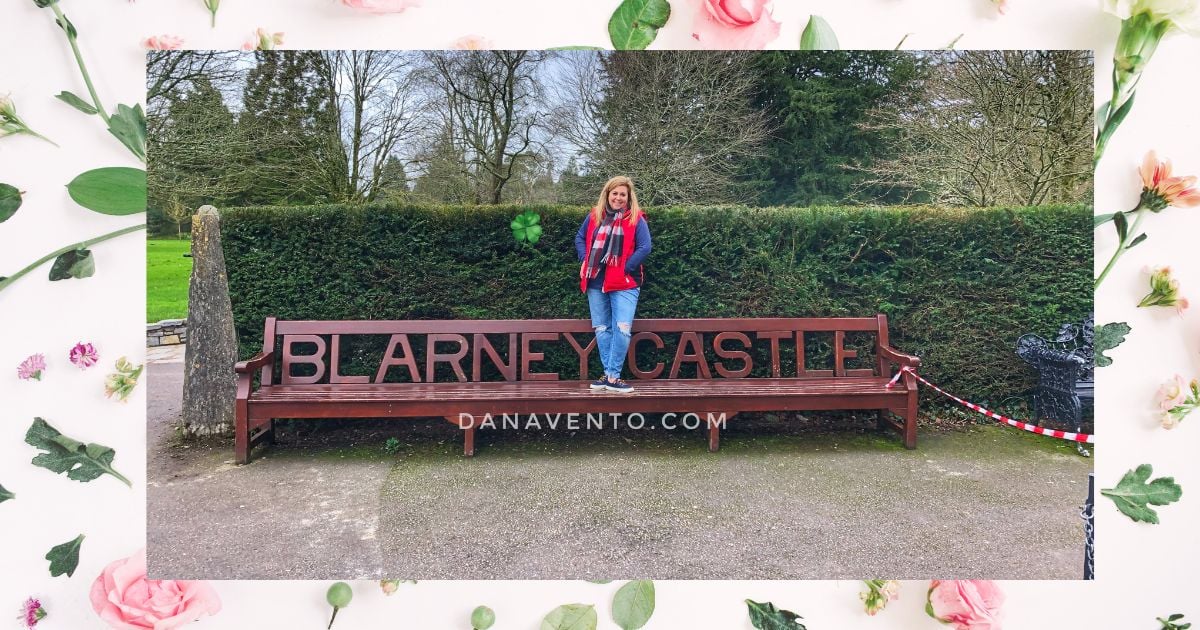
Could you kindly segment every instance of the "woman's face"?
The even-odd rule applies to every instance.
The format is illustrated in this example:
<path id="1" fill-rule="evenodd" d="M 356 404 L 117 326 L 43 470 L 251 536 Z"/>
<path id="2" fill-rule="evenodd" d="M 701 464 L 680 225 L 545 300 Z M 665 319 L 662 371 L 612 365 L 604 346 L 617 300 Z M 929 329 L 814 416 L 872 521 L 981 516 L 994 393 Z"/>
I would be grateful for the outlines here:
<path id="1" fill-rule="evenodd" d="M 628 187 L 622 185 L 612 188 L 608 195 L 608 203 L 611 208 L 618 211 L 626 208 L 628 204 L 629 191 Z"/>

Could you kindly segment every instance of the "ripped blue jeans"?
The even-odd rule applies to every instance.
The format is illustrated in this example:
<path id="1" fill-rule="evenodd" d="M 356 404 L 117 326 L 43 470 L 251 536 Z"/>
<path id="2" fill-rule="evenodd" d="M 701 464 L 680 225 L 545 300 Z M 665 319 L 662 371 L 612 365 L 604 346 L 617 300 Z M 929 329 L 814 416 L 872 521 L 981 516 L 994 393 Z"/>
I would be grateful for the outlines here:
<path id="1" fill-rule="evenodd" d="M 631 330 L 640 290 L 636 288 L 605 293 L 598 289 L 588 289 L 587 294 L 593 327 L 596 337 L 596 343 L 605 375 L 611 380 L 620 379 L 631 338 Z"/>

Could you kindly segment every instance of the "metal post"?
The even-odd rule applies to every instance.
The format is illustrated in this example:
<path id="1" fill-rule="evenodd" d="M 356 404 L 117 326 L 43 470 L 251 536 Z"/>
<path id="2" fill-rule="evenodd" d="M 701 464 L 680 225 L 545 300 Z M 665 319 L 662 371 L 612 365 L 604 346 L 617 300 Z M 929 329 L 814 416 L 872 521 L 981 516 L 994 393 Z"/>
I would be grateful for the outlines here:
<path id="1" fill-rule="evenodd" d="M 1086 502 L 1081 515 L 1084 521 L 1085 538 L 1084 567 L 1083 580 L 1094 580 L 1094 473 L 1089 473 L 1088 482 L 1088 493 Z"/>

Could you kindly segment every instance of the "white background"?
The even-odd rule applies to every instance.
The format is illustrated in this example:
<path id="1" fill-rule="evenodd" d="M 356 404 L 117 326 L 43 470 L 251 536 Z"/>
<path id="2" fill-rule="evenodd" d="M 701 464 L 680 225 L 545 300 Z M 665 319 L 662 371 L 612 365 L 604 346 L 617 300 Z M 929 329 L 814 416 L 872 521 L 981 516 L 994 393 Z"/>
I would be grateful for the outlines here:
<path id="1" fill-rule="evenodd" d="M 103 378 L 121 354 L 140 361 L 144 339 L 144 245 L 138 233 L 94 247 L 98 271 L 94 278 L 49 283 L 44 267 L 0 294 L 0 482 L 18 498 L 0 505 L 0 618 L 29 595 L 40 596 L 51 611 L 42 628 L 102 628 L 86 599 L 90 583 L 107 562 L 134 553 L 144 541 L 144 382 L 125 406 L 102 397 Z M 1098 501 L 1097 582 L 1006 582 L 1008 628 L 1158 628 L 1153 618 L 1175 612 L 1195 613 L 1191 568 L 1200 563 L 1193 536 L 1200 522 L 1200 476 L 1193 462 L 1200 416 L 1170 433 L 1156 427 L 1151 400 L 1157 385 L 1175 373 L 1200 376 L 1200 314 L 1133 308 L 1147 287 L 1141 266 L 1171 264 L 1192 301 L 1200 304 L 1200 259 L 1196 254 L 1200 209 L 1170 209 L 1143 224 L 1151 238 L 1124 258 L 1097 297 L 1098 323 L 1128 321 L 1134 332 L 1113 354 L 1115 365 L 1099 370 L 1097 485 L 1111 487 L 1125 471 L 1141 463 L 1154 463 L 1156 475 L 1173 475 L 1185 490 L 1182 502 L 1159 509 L 1162 525 L 1133 524 L 1104 499 Z M 286 48 L 443 48 L 464 35 L 483 35 L 495 47 L 524 48 L 607 44 L 606 25 L 616 0 L 426 0 L 426 6 L 393 16 L 358 15 L 329 0 L 224 0 L 214 31 L 200 0 L 61 0 L 79 31 L 83 51 L 106 107 L 140 100 L 143 89 L 141 38 L 161 34 L 182 35 L 191 48 L 238 48 L 258 26 L 286 33 Z M 56 248 L 137 222 L 137 218 L 98 216 L 71 203 L 63 186 L 84 169 L 137 163 L 101 125 L 51 97 L 63 89 L 85 94 L 67 44 L 49 12 L 26 0 L 9 0 L 0 10 L 0 93 L 10 92 L 27 124 L 61 144 L 61 149 L 29 137 L 0 138 L 0 180 L 27 191 L 23 208 L 0 228 L 0 275 L 7 275 Z M 1010 0 L 1009 14 L 998 18 L 988 0 L 776 1 L 775 15 L 784 25 L 772 48 L 793 48 L 809 12 L 825 16 L 846 48 L 892 48 L 908 32 L 907 48 L 939 48 L 963 33 L 958 48 L 1096 48 L 1098 101 L 1108 99 L 1111 52 L 1119 24 L 1090 0 Z M 749 628 L 742 599 L 769 600 L 803 615 L 810 628 L 937 628 L 922 611 L 925 583 L 905 582 L 900 600 L 873 619 L 861 613 L 858 582 L 711 582 L 658 582 L 658 608 L 647 628 Z M 1141 84 L 1136 108 L 1112 141 L 1096 177 L 1097 214 L 1133 208 L 1140 187 L 1134 169 L 1147 149 L 1174 160 L 1179 173 L 1200 173 L 1200 132 L 1196 118 L 1195 59 L 1200 58 L 1200 41 L 1176 35 L 1163 43 Z M 339 616 L 338 628 L 467 628 L 470 609 L 481 603 L 497 610 L 497 628 L 534 629 L 545 612 L 564 602 L 596 603 L 603 627 L 613 627 L 606 610 L 619 583 L 599 585 L 582 582 L 420 582 L 386 599 L 374 583 L 356 582 L 354 603 Z M 224 611 L 190 628 L 324 628 L 326 582 L 219 582 Z M 132 491 L 108 476 L 84 485 L 28 464 L 35 451 L 22 440 L 34 416 L 43 417 L 69 436 L 117 448 L 115 466 L 136 484 Z M 44 551 L 86 532 L 79 570 L 71 579 L 48 577 Z M 691 0 L 672 0 L 676 12 L 653 47 L 690 47 Z M 17 381 L 14 367 L 32 352 L 46 352 L 50 370 L 41 383 Z M 69 348 L 78 340 L 97 344 L 102 365 L 82 372 L 66 361 Z M 1115 242 L 1108 227 L 1097 237 L 1097 271 L 1111 253 Z"/>

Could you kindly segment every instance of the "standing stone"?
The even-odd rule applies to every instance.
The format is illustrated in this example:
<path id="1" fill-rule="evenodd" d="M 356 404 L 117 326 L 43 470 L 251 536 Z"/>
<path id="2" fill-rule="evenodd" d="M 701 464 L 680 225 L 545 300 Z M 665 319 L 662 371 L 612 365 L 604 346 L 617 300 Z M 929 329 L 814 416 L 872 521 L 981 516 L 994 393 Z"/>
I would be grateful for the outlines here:
<path id="1" fill-rule="evenodd" d="M 220 242 L 219 215 L 214 207 L 206 205 L 200 208 L 193 218 L 191 248 L 193 267 L 189 287 L 183 402 L 183 430 L 186 435 L 199 436 L 230 433 L 233 427 L 236 386 L 236 376 L 232 368 L 238 357 L 225 263 Z"/>

